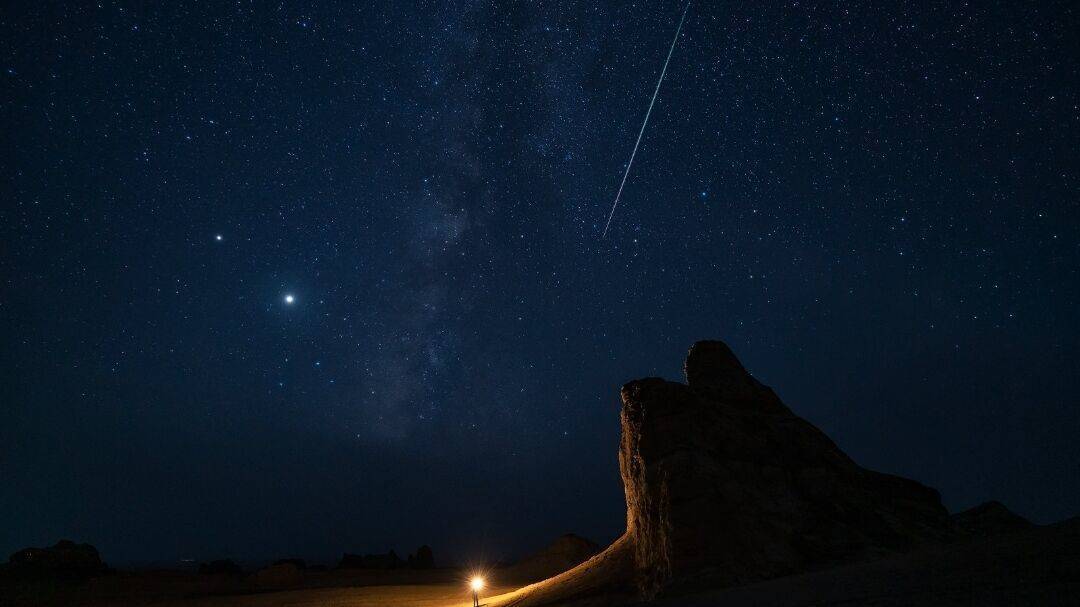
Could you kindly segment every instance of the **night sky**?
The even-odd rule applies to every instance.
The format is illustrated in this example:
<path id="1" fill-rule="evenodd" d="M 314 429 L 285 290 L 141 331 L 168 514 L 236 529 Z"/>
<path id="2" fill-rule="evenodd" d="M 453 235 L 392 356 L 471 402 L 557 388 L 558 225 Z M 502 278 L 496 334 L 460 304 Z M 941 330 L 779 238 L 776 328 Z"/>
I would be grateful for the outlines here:
<path id="1" fill-rule="evenodd" d="M 617 466 L 619 385 L 649 374 L 678 380 L 685 351 L 696 339 L 725 339 L 754 374 L 864 466 L 912 477 L 939 489 L 950 510 L 995 498 L 1040 523 L 1080 514 L 1080 17 L 1074 2 L 696 3 L 691 7 L 609 234 L 599 238 L 681 12 L 679 1 L 630 2 L 393 2 L 375 6 L 230 3 L 5 3 L 0 11 L 0 169 L 0 555 L 66 538 L 94 543 L 111 564 L 228 557 L 336 559 L 343 552 L 410 551 L 427 542 L 441 561 L 516 556 L 569 531 L 606 543 L 623 531 L 624 504 Z"/>

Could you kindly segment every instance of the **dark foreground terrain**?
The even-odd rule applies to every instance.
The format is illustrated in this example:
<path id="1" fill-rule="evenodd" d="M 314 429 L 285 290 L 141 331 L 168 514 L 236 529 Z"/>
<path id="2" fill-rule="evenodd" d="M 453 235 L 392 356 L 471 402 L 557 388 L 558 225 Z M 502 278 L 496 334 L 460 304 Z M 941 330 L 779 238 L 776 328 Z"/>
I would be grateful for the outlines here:
<path id="1" fill-rule="evenodd" d="M 631 604 L 669 607 L 744 606 L 767 607 L 1004 606 L 1080 606 L 1080 518 L 1062 523 L 869 562 L 859 563 L 726 589 L 640 603 L 627 596 L 595 596 L 581 599 L 550 597 L 556 602 L 536 603 L 536 590 L 558 584 L 570 596 L 581 579 L 572 573 L 520 589 L 500 582 L 496 573 L 482 603 L 494 607 L 518 605 L 598 605 Z M 446 570 L 422 574 L 410 584 L 405 576 L 328 574 L 325 578 L 315 578 L 312 583 L 343 584 L 339 587 L 311 587 L 291 590 L 217 594 L 205 594 L 218 580 L 200 580 L 188 574 L 170 573 L 115 574 L 37 595 L 15 598 L 9 585 L 0 605 L 51 605 L 141 607 L 323 607 L 455 607 L 472 603 L 460 574 Z"/>
<path id="2" fill-rule="evenodd" d="M 0 606 L 114 606 L 133 607 L 187 605 L 249 606 L 254 607 L 347 605 L 353 607 L 411 605 L 439 606 L 472 603 L 466 587 L 465 574 L 454 569 L 437 569 L 428 571 L 359 571 L 339 570 L 306 572 L 303 578 L 286 584 L 259 585 L 258 573 L 244 575 L 210 574 L 176 571 L 112 572 L 82 580 L 16 576 L 0 576 Z M 493 594 L 513 591 L 514 587 L 492 587 Z"/>
<path id="3" fill-rule="evenodd" d="M 85 596 L 78 593 L 68 593 L 41 600 L 26 600 L 0 604 L 60 606 L 65 605 L 102 607 L 106 606 L 129 607 L 194 607 L 198 606 L 225 607 L 437 607 L 471 605 L 471 599 L 463 584 L 425 584 L 421 585 L 395 585 L 331 588 L 315 588 L 236 595 L 207 595 L 192 597 L 140 596 L 128 597 L 117 595 L 108 598 Z M 501 593 L 510 590 L 506 588 L 494 588 Z"/>
<path id="4" fill-rule="evenodd" d="M 483 604 L 498 607 L 643 605 L 688 606 L 900 606 L 1002 605 L 1080 606 L 1080 518 L 1046 526 L 1034 525 L 994 501 L 957 514 L 947 512 L 937 491 L 919 482 L 860 467 L 822 432 L 785 405 L 772 390 L 749 374 L 725 343 L 707 340 L 693 345 L 684 364 L 686 383 L 647 377 L 622 386 L 621 439 L 618 457 L 627 503 L 626 532 L 604 551 L 572 534 L 514 566 L 491 572 Z M 51 549 L 29 549 L 13 557 L 24 569 L 40 562 L 76 565 L 85 574 L 81 581 L 23 578 L 5 573 L 0 595 L 8 605 L 201 605 L 270 606 L 468 605 L 467 573 L 450 569 L 298 572 L 287 562 L 247 576 L 224 563 L 209 573 L 106 574 L 94 548 L 64 541 Z M 367 559 L 380 565 L 386 556 Z"/>
<path id="5" fill-rule="evenodd" d="M 710 605 L 772 607 L 846 606 L 877 607 L 907 605 L 916 606 L 1080 606 L 1080 519 L 1073 520 L 1018 534 L 976 541 L 969 544 L 917 553 L 880 561 L 850 565 L 824 571 L 787 577 L 752 585 L 668 601 L 656 601 L 656 605 L 693 607 Z"/>

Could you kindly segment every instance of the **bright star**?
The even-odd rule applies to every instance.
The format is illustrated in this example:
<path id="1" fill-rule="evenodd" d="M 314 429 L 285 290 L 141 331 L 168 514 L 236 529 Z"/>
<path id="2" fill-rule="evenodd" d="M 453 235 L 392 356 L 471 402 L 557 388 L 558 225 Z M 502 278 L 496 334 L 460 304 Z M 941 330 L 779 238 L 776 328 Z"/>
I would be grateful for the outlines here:
<path id="1" fill-rule="evenodd" d="M 285 294 L 284 299 L 285 303 L 290 305 L 294 303 L 295 301 L 295 297 L 291 294 Z"/>
<path id="2" fill-rule="evenodd" d="M 223 236 L 221 234 L 218 234 L 214 236 L 216 241 L 221 241 L 223 240 Z"/>

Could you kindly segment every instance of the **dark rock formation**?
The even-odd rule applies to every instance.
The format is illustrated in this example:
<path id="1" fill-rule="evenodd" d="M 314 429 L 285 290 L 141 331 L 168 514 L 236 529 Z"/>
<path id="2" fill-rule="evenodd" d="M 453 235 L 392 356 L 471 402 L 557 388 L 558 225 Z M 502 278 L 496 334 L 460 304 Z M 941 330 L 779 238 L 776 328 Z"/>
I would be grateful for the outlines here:
<path id="1" fill-rule="evenodd" d="M 773 391 L 753 378 L 724 343 L 708 340 L 692 346 L 685 363 L 686 385 L 652 377 L 627 383 L 622 389 L 620 464 L 627 505 L 626 533 L 604 551 L 571 570 L 515 592 L 504 604 L 515 607 L 614 604 L 670 595 L 676 604 L 699 590 L 725 588 L 798 573 L 816 572 L 861 562 L 895 562 L 956 549 L 958 554 L 979 555 L 980 548 L 955 548 L 988 540 L 978 537 L 1025 529 L 1031 525 L 995 502 L 949 517 L 936 491 L 911 480 L 863 469 L 846 456 L 824 433 L 789 410 Z M 966 556 L 955 562 L 957 577 L 970 574 L 970 566 L 961 562 Z M 1026 573 L 1013 573 L 1010 584 L 1024 586 Z M 999 538 L 1021 541 L 1035 529 Z M 1080 547 L 1074 538 L 1064 542 L 1065 547 Z M 787 604 L 789 597 L 782 596 L 770 604 Z M 1074 571 L 1080 564 L 1062 567 Z"/>
<path id="2" fill-rule="evenodd" d="M 497 575 L 500 582 L 509 582 L 524 583 L 538 581 L 559 574 L 576 566 L 599 552 L 599 546 L 588 540 L 574 534 L 566 534 L 559 537 L 547 547 L 509 566 L 502 568 Z"/>
<path id="3" fill-rule="evenodd" d="M 995 501 L 989 501 L 954 515 L 952 519 L 960 530 L 971 535 L 981 537 L 1028 530 L 1032 529 L 1034 525 L 1026 519 L 1008 510 L 1002 503 Z"/>
<path id="4" fill-rule="evenodd" d="M 23 549 L 11 555 L 9 562 L 10 569 L 15 572 L 32 573 L 47 573 L 68 576 L 86 576 L 98 574 L 106 571 L 107 567 L 102 561 L 96 548 L 89 544 L 77 544 L 69 540 L 61 540 L 52 547 L 42 548 L 31 547 Z"/>
<path id="5" fill-rule="evenodd" d="M 916 546 L 951 538 L 953 527 L 936 491 L 917 482 L 860 468 L 817 428 L 792 413 L 771 390 L 749 375 L 725 343 L 713 341 L 695 343 L 684 364 L 688 385 L 651 378 L 631 382 L 622 388 L 622 437 L 619 456 L 627 503 L 627 533 L 633 545 L 635 578 L 641 593 L 648 598 L 664 590 L 743 583 L 908 550 Z"/>
<path id="6" fill-rule="evenodd" d="M 233 575 L 238 576 L 243 574 L 242 568 L 232 560 L 226 559 L 220 559 L 205 563 L 201 563 L 198 570 L 199 574 L 214 575 Z"/>
<path id="7" fill-rule="evenodd" d="M 627 505 L 627 532 L 608 549 L 574 569 L 523 591 L 515 606 L 569 603 L 601 595 L 622 600 L 681 594 L 707 588 L 726 587 L 906 552 L 913 548 L 944 543 L 963 536 L 942 505 L 937 492 L 914 481 L 860 468 L 818 429 L 790 411 L 773 391 L 750 376 L 725 343 L 705 340 L 692 346 L 685 362 L 686 385 L 653 377 L 631 382 L 622 387 L 620 464 Z"/>
<path id="8" fill-rule="evenodd" d="M 426 545 L 422 545 L 417 550 L 415 556 L 411 556 L 411 567 L 417 569 L 430 569 L 434 567 L 434 559 L 432 549 Z"/>
<path id="9" fill-rule="evenodd" d="M 250 577 L 251 581 L 258 589 L 265 590 L 289 588 L 296 587 L 302 584 L 304 580 L 304 569 L 293 561 L 297 559 L 283 561 L 257 571 Z"/>
<path id="10" fill-rule="evenodd" d="M 305 560 L 301 558 L 287 558 L 274 561 L 273 565 L 291 564 L 296 566 L 298 569 L 303 570 L 307 569 L 307 565 Z"/>
<path id="11" fill-rule="evenodd" d="M 339 568 L 344 569 L 394 569 L 402 566 L 403 562 L 398 556 L 395 551 L 392 550 L 385 554 L 372 554 L 360 555 L 345 553 L 339 563 Z"/>

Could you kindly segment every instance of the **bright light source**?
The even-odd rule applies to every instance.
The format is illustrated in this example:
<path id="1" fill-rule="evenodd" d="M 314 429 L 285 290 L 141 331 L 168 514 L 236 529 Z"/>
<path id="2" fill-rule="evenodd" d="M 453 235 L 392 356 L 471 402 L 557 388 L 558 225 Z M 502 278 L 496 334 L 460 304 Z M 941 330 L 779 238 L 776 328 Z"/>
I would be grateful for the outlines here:
<path id="1" fill-rule="evenodd" d="M 485 582 L 484 578 L 479 575 L 474 575 L 470 580 L 469 584 L 472 591 L 473 607 L 480 607 L 480 602 L 479 593 L 484 588 Z"/>
<path id="2" fill-rule="evenodd" d="M 286 304 L 293 304 L 295 300 L 294 296 L 292 294 L 289 294 L 285 295 L 284 300 Z"/>

